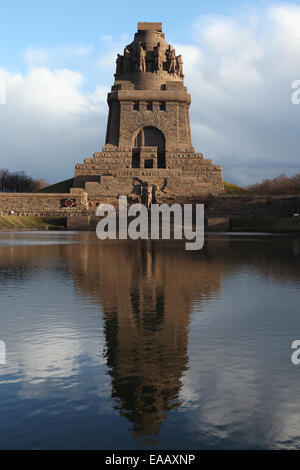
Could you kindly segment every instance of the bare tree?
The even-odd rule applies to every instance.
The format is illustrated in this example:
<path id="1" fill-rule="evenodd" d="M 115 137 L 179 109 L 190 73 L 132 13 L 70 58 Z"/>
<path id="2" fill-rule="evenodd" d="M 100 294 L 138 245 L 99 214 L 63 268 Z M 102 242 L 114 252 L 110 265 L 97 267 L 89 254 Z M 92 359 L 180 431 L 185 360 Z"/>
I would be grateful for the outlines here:
<path id="1" fill-rule="evenodd" d="M 19 172 L 10 172 L 6 169 L 0 169 L 0 192 L 7 193 L 33 192 L 42 188 L 48 186 L 48 184 L 45 180 L 41 179 L 34 179 L 26 175 L 23 171 Z"/>
<path id="2" fill-rule="evenodd" d="M 246 188 L 252 193 L 263 194 L 300 194 L 300 173 L 299 173 L 291 177 L 287 177 L 284 173 L 272 179 L 264 179 L 261 183 L 257 183 Z"/>

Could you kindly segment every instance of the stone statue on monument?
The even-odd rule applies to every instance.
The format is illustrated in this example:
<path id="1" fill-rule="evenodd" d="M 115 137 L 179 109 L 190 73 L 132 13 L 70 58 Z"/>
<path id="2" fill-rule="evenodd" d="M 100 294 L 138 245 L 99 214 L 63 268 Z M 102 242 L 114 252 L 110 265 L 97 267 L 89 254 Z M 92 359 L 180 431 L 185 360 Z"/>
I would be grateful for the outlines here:
<path id="1" fill-rule="evenodd" d="M 168 73 L 175 74 L 176 72 L 176 57 L 175 50 L 170 44 L 166 52 L 167 60 Z"/>
<path id="2" fill-rule="evenodd" d="M 117 64 L 116 71 L 116 77 L 118 77 L 122 74 L 123 68 L 123 56 L 119 54 L 117 54 L 117 58 L 116 63 Z"/>
<path id="3" fill-rule="evenodd" d="M 154 59 L 154 70 L 157 71 L 162 71 L 163 69 L 163 60 L 160 43 L 158 43 L 158 44 L 154 49 L 153 53 Z"/>
<path id="4" fill-rule="evenodd" d="M 139 71 L 142 72 L 146 72 L 146 52 L 142 46 L 143 45 L 139 44 Z"/>
<path id="5" fill-rule="evenodd" d="M 143 204 L 149 209 L 151 206 L 153 198 L 154 186 L 149 182 L 144 182 L 141 188 L 141 198 L 142 204 Z"/>
<path id="6" fill-rule="evenodd" d="M 124 51 L 123 64 L 123 71 L 125 72 L 129 72 L 131 69 L 131 51 L 129 47 L 130 46 L 127 46 Z"/>
<path id="7" fill-rule="evenodd" d="M 176 71 L 179 77 L 182 78 L 184 77 L 183 72 L 183 60 L 181 55 L 179 55 L 176 59 L 177 64 L 176 65 Z"/>

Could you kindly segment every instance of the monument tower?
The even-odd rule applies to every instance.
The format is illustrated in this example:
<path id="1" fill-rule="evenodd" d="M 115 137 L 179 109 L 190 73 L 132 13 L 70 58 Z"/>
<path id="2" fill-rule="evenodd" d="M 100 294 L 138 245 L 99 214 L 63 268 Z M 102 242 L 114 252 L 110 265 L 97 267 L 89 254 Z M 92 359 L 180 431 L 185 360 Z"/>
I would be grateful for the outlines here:
<path id="1" fill-rule="evenodd" d="M 74 188 L 82 188 L 86 191 L 91 210 L 101 201 L 116 204 L 120 195 L 127 196 L 130 202 L 142 202 L 146 191 L 148 199 L 160 203 L 188 202 L 204 195 L 218 193 L 223 191 L 222 169 L 195 151 L 192 145 L 189 111 L 191 99 L 184 84 L 183 63 L 181 55 L 177 56 L 174 48 L 166 42 L 161 23 L 138 23 L 138 30 L 132 43 L 125 47 L 123 55 L 117 54 L 115 80 L 108 97 L 109 111 L 105 146 L 91 158 L 85 159 L 84 163 L 76 165 L 74 183 Z"/>

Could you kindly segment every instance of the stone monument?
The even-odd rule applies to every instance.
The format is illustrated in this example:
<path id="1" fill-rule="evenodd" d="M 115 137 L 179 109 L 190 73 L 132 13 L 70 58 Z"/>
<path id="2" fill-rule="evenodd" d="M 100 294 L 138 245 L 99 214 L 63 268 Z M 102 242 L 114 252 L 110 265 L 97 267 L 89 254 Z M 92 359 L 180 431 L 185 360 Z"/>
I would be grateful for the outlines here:
<path id="1" fill-rule="evenodd" d="M 143 202 L 146 190 L 148 204 L 152 202 L 171 204 L 175 202 L 184 203 L 198 200 L 205 195 L 221 193 L 224 191 L 221 167 L 213 164 L 211 160 L 205 159 L 201 153 L 196 153 L 192 145 L 189 111 L 191 99 L 184 84 L 183 60 L 181 55 L 176 56 L 176 50 L 166 42 L 161 23 L 151 23 L 143 22 L 138 24 L 138 30 L 132 43 L 126 46 L 123 55 L 117 54 L 115 81 L 108 96 L 109 111 L 105 146 L 101 152 L 96 152 L 93 157 L 85 159 L 84 163 L 76 165 L 74 183 L 74 188 L 82 188 L 86 192 L 90 210 L 95 209 L 99 203 L 107 202 L 116 205 L 120 195 L 127 196 L 129 202 Z"/>

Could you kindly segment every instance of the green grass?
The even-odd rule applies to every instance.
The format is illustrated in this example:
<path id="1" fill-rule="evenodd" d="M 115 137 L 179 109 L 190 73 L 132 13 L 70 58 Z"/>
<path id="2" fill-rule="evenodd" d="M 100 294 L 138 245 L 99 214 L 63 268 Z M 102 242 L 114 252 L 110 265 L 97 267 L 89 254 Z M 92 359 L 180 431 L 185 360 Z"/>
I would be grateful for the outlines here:
<path id="1" fill-rule="evenodd" d="M 277 217 L 255 218 L 246 217 L 244 218 L 231 218 L 230 223 L 231 230 L 263 230 L 286 231 L 300 231 L 300 218 L 289 218 Z"/>
<path id="2" fill-rule="evenodd" d="M 62 181 L 50 186 L 48 186 L 40 190 L 39 190 L 35 192 L 42 193 L 69 193 L 73 185 L 73 178 L 70 179 Z"/>
<path id="3" fill-rule="evenodd" d="M 6 228 L 10 229 L 27 228 L 41 228 L 48 229 L 61 228 L 66 226 L 66 217 L 45 217 L 23 216 L 0 216 L 0 229 L 4 229 Z"/>
<path id="4" fill-rule="evenodd" d="M 245 188 L 239 186 L 228 182 L 224 182 L 224 187 L 225 191 L 229 194 L 249 194 L 249 191 Z"/>

